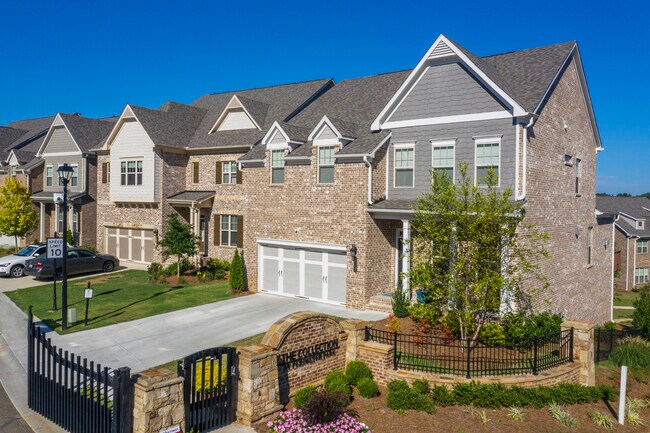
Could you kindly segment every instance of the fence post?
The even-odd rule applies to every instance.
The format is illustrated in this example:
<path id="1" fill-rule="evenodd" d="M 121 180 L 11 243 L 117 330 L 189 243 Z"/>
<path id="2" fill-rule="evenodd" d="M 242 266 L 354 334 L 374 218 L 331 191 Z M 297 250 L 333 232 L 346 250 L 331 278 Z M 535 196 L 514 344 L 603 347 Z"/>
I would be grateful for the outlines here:
<path id="1" fill-rule="evenodd" d="M 609 332 L 610 334 L 609 349 L 610 354 L 613 349 L 613 342 L 614 330 L 610 329 Z"/>
<path id="2" fill-rule="evenodd" d="M 28 407 L 33 409 L 34 405 L 33 403 L 34 389 L 33 390 L 34 383 L 34 377 L 33 373 L 34 367 L 34 354 L 33 321 L 33 308 L 31 304 L 28 309 L 27 335 L 28 343 L 28 367 L 27 371 L 28 379 Z"/>
<path id="3" fill-rule="evenodd" d="M 471 347 L 471 341 L 468 337 L 467 340 L 466 348 L 467 354 L 467 363 L 466 378 L 469 379 L 471 378 L 471 353 L 470 355 Z"/>
<path id="4" fill-rule="evenodd" d="M 369 341 L 370 337 L 370 331 L 368 326 L 365 326 L 364 342 L 365 341 Z"/>
<path id="5" fill-rule="evenodd" d="M 534 338 L 534 349 L 533 368 L 533 372 L 532 370 L 533 375 L 538 375 L 538 339 L 536 335 Z"/>
<path id="6" fill-rule="evenodd" d="M 393 336 L 393 350 L 394 348 L 393 355 L 393 365 L 394 363 L 393 369 L 397 371 L 398 365 L 398 354 L 397 347 L 398 333 L 394 331 Z"/>
<path id="7" fill-rule="evenodd" d="M 132 398 L 133 394 L 131 385 L 130 368 L 126 367 L 115 370 L 113 381 L 114 404 L 113 425 L 113 433 L 132 433 L 133 412 L 132 405 Z"/>
<path id="8" fill-rule="evenodd" d="M 570 329 L 570 336 L 569 355 L 570 361 L 573 362 L 574 358 L 574 329 L 572 326 Z M 596 357 L 600 356 L 597 353 Z M 599 346 L 599 339 L 598 341 L 598 348 Z"/>

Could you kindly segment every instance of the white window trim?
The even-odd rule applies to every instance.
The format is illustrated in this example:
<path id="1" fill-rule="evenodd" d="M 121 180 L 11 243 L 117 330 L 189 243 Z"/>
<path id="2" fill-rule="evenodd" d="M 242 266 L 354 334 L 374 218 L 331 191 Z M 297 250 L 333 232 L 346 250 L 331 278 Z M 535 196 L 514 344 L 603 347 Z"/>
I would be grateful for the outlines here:
<path id="1" fill-rule="evenodd" d="M 144 184 L 144 172 L 145 174 L 144 166 L 144 162 L 143 158 L 122 158 L 120 161 L 120 169 L 119 173 L 120 179 L 120 187 L 142 187 Z M 128 184 L 128 162 L 136 162 L 136 171 L 134 172 L 136 184 L 131 185 Z M 140 184 L 137 183 L 137 165 L 138 161 L 142 163 L 142 183 Z M 122 172 L 121 168 L 122 163 L 127 163 L 127 170 L 125 173 L 127 177 L 126 179 L 126 183 L 122 184 L 121 180 Z"/>
<path id="2" fill-rule="evenodd" d="M 452 147 L 453 158 L 452 163 L 452 183 L 455 183 L 455 172 L 456 160 L 455 156 L 456 146 L 456 139 L 448 139 L 444 140 L 430 140 L 432 147 L 432 156 L 431 165 L 432 169 L 435 169 L 434 164 L 434 149 L 438 147 Z M 450 168 L 447 166 L 443 167 L 437 167 L 440 168 Z"/>
<path id="3" fill-rule="evenodd" d="M 47 164 L 45 170 L 45 186 L 48 187 L 54 187 L 54 173 L 53 164 Z M 49 169 L 51 169 L 52 173 L 51 177 L 47 175 L 48 168 Z M 51 181 L 50 185 L 48 185 L 47 180 L 48 178 L 52 180 Z"/>
<path id="4" fill-rule="evenodd" d="M 393 189 L 407 189 L 415 187 L 415 142 L 407 142 L 403 143 L 397 143 L 393 144 Z M 396 186 L 396 174 L 397 170 L 396 163 L 396 154 L 397 150 L 405 149 L 409 149 L 409 148 L 413 149 L 413 162 L 412 173 L 413 171 L 412 180 L 412 186 Z"/>
<path id="5" fill-rule="evenodd" d="M 226 185 L 232 185 L 237 184 L 237 161 L 220 161 L 219 164 L 221 164 L 221 184 Z M 227 166 L 234 167 L 234 171 L 230 171 L 226 172 L 225 167 Z M 228 182 L 224 182 L 224 176 L 228 174 Z M 232 182 L 233 178 L 234 174 L 234 182 Z"/>
<path id="6" fill-rule="evenodd" d="M 323 145 L 324 146 L 317 146 L 317 158 L 316 156 L 317 164 L 317 169 L 318 185 L 335 185 L 335 169 L 334 171 L 335 163 L 335 156 L 334 154 L 335 150 L 335 146 L 331 145 L 327 146 Z M 321 165 L 324 167 L 332 167 L 333 171 L 333 175 L 332 182 L 321 182 L 320 167 L 321 169 L 320 152 L 321 148 L 332 148 L 332 161 L 331 165 Z"/>
<path id="7" fill-rule="evenodd" d="M 269 155 L 270 163 L 270 169 L 269 173 L 270 177 L 269 179 L 270 185 L 283 185 L 285 184 L 286 166 L 286 154 L 284 149 L 270 149 L 271 151 Z M 283 171 L 283 182 L 281 183 L 274 183 L 273 180 L 273 169 L 276 168 L 281 168 L 278 166 L 274 166 L 273 163 L 273 152 L 277 152 L 275 151 L 282 151 L 283 153 L 283 163 L 282 167 Z"/>
<path id="8" fill-rule="evenodd" d="M 474 186 L 477 186 L 481 188 L 485 188 L 485 185 L 478 185 L 477 180 L 478 180 L 477 149 L 478 145 L 493 144 L 498 144 L 499 150 L 498 169 L 497 173 L 498 179 L 496 187 L 499 188 L 501 185 L 501 161 L 502 141 L 502 137 L 485 137 L 481 138 L 474 138 Z"/>
<path id="9" fill-rule="evenodd" d="M 224 215 L 220 215 L 219 227 L 220 231 L 219 235 L 220 241 L 220 246 L 225 247 L 237 247 L 237 239 L 239 227 L 233 232 L 232 228 L 232 224 L 233 218 L 237 224 L 238 215 L 231 215 L 228 214 Z M 229 220 L 229 226 L 228 230 L 223 229 L 223 217 L 227 217 Z M 228 243 L 224 243 L 223 234 L 224 231 L 228 232 Z M 234 237 L 235 244 L 233 245 L 231 244 L 233 239 L 233 233 Z"/>
<path id="10" fill-rule="evenodd" d="M 650 280 L 649 276 L 650 272 L 647 268 L 635 268 L 634 283 L 635 287 L 637 285 L 649 284 Z M 638 281 L 643 277 L 646 281 Z M 644 272 L 639 272 L 641 271 L 646 271 Z"/>
<path id="11" fill-rule="evenodd" d="M 637 240 L 636 243 L 637 250 L 637 254 L 648 254 L 649 246 L 649 241 L 647 240 Z M 645 245 L 645 252 L 641 252 L 639 248 L 643 245 Z"/>

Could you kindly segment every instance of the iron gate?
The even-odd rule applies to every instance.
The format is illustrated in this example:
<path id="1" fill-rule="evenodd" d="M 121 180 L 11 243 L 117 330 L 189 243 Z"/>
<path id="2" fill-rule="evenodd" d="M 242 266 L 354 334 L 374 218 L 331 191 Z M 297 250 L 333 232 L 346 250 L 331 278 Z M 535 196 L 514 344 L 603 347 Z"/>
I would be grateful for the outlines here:
<path id="1" fill-rule="evenodd" d="M 37 324 L 33 323 L 33 315 L 30 307 L 28 319 L 28 407 L 71 433 L 130 433 L 132 419 L 130 370 L 126 368 L 112 370 L 69 352 L 56 347 Z"/>
<path id="2" fill-rule="evenodd" d="M 228 425 L 234 420 L 234 396 L 237 385 L 236 356 L 236 351 L 234 347 L 219 347 L 201 351 L 186 357 L 178 363 L 178 375 L 184 377 L 184 388 L 186 431 L 192 431 L 198 433 L 208 431 Z"/>

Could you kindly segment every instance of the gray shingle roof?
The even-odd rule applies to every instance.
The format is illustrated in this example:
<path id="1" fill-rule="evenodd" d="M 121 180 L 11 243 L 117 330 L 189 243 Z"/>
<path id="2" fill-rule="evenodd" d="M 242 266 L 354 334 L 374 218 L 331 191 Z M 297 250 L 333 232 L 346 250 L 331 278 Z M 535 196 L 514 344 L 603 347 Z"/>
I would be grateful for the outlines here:
<path id="1" fill-rule="evenodd" d="M 171 201 L 181 201 L 185 202 L 185 201 L 189 202 L 194 201 L 201 201 L 210 197 L 214 196 L 215 191 L 199 191 L 187 190 L 180 193 L 178 193 L 168 197 L 167 199 Z"/>
<path id="2" fill-rule="evenodd" d="M 258 143 L 275 121 L 282 122 L 286 120 L 304 105 L 306 101 L 311 101 L 314 96 L 327 89 L 332 83 L 331 78 L 312 81 L 213 94 L 203 96 L 190 104 L 195 107 L 208 111 L 189 142 L 189 148 L 217 147 L 230 146 L 252 146 Z M 254 118 L 262 130 L 217 131 L 210 134 L 212 128 L 223 111 L 235 94 Z M 266 107 L 266 113 L 263 112 Z"/>
<path id="3" fill-rule="evenodd" d="M 0 158 L 3 162 L 8 156 L 11 149 L 19 149 L 36 154 L 42 143 L 49 128 L 54 120 L 54 116 L 16 121 L 7 124 L 5 128 L 9 128 L 21 131 L 23 134 L 13 133 L 17 136 L 11 143 L 0 143 Z"/>
<path id="4" fill-rule="evenodd" d="M 97 119 L 89 118 L 78 115 L 60 114 L 69 132 L 79 146 L 82 152 L 86 152 L 95 147 L 105 140 L 113 128 L 117 118 L 105 119 Z"/>
<path id="5" fill-rule="evenodd" d="M 0 129 L 0 152 L 4 151 L 19 138 L 24 135 L 28 131 L 21 129 L 1 126 Z"/>
<path id="6" fill-rule="evenodd" d="M 369 207 L 370 209 L 393 210 L 412 210 L 417 203 L 417 200 L 384 200 L 376 203 Z"/>
<path id="7" fill-rule="evenodd" d="M 623 213 L 637 219 L 646 219 L 645 228 L 641 230 L 634 227 L 621 218 L 615 223 L 626 232 L 631 235 L 650 237 L 650 199 L 643 197 L 624 197 L 602 196 L 596 196 L 596 208 L 598 211 L 615 214 Z"/>
<path id="8" fill-rule="evenodd" d="M 157 145 L 185 148 L 192 135 L 197 129 L 201 121 L 206 114 L 206 110 L 199 108 L 170 101 L 154 110 L 142 107 L 130 105 L 133 112 L 153 142 Z"/>

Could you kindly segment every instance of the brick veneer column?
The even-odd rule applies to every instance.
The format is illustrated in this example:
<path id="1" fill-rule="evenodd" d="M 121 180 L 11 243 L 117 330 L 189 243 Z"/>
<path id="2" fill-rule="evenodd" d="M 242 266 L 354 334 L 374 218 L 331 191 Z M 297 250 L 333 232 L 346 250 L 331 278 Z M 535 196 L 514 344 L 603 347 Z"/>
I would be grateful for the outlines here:
<path id="1" fill-rule="evenodd" d="M 268 419 L 282 408 L 279 401 L 280 395 L 277 359 L 277 351 L 266 345 L 257 344 L 249 346 L 241 347 L 238 354 L 239 362 L 239 376 L 237 406 L 237 422 L 247 426 L 259 424 Z"/>
<path id="2" fill-rule="evenodd" d="M 376 382 L 382 385 L 387 385 L 388 381 L 388 372 L 393 370 L 394 350 L 393 346 L 369 341 L 361 341 L 358 345 L 358 355 L 357 359 L 366 363 L 370 368 Z"/>
<path id="3" fill-rule="evenodd" d="M 156 433 L 168 428 L 179 425 L 184 432 L 185 417 L 183 393 L 183 378 L 165 369 L 153 369 L 141 372 L 134 387 L 133 433 Z"/>
<path id="4" fill-rule="evenodd" d="M 587 386 L 595 386 L 595 371 L 594 348 L 594 324 L 589 322 L 571 321 L 566 321 L 562 323 L 562 330 L 574 329 L 573 344 L 573 355 L 574 361 L 580 365 L 580 383 Z"/>

